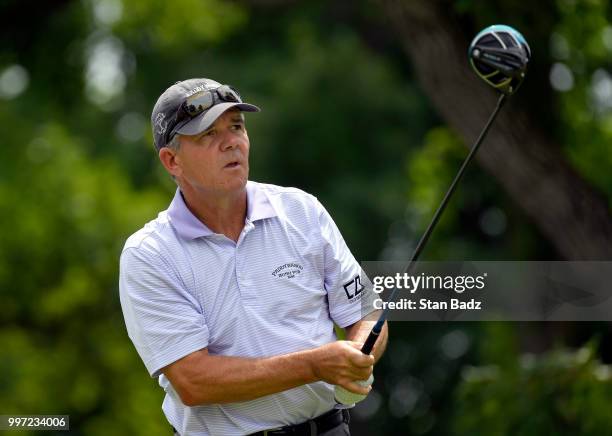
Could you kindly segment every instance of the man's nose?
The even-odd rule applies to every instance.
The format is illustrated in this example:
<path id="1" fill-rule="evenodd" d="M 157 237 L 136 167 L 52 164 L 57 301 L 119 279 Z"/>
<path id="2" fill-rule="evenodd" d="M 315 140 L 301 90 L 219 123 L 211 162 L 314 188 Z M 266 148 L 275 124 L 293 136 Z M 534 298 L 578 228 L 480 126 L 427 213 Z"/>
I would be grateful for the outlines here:
<path id="1" fill-rule="evenodd" d="M 223 151 L 230 150 L 238 147 L 238 141 L 240 141 L 236 138 L 228 137 L 222 139 L 221 147 Z"/>
<path id="2" fill-rule="evenodd" d="M 238 138 L 229 131 L 226 131 L 222 133 L 221 142 L 221 146 L 222 150 L 229 150 L 238 147 L 240 142 L 240 138 Z"/>

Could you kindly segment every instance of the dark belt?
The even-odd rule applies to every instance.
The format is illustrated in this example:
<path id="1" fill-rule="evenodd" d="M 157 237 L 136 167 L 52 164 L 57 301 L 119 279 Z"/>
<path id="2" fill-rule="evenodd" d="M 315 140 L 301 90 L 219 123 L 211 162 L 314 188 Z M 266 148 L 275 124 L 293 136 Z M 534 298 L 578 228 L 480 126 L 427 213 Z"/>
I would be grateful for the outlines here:
<path id="1" fill-rule="evenodd" d="M 283 435 L 300 436 L 313 436 L 321 434 L 330 430 L 338 426 L 343 423 L 349 423 L 350 419 L 349 411 L 346 409 L 332 409 L 332 410 L 320 416 L 302 423 L 283 427 L 270 429 L 251 434 L 250 436 L 279 436 Z"/>

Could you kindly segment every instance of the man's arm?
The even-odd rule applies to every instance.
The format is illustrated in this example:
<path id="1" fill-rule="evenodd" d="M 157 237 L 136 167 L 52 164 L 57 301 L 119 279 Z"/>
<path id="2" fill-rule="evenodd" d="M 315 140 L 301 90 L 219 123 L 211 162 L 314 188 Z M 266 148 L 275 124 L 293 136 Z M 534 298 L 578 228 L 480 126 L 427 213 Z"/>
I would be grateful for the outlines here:
<path id="1" fill-rule="evenodd" d="M 362 344 L 365 342 L 369 334 L 380 315 L 381 311 L 378 310 L 371 313 L 356 323 L 346 327 L 347 340 L 356 342 Z M 388 336 L 388 326 L 386 321 L 382 330 L 375 344 L 371 354 L 374 356 L 376 363 L 378 361 L 384 352 L 387 344 Z"/>
<path id="2" fill-rule="evenodd" d="M 361 353 L 359 343 L 347 341 L 337 341 L 317 348 L 266 358 L 247 358 L 209 355 L 207 349 L 192 353 L 166 367 L 162 371 L 170 381 L 186 406 L 208 404 L 247 401 L 320 380 L 343 387 L 350 391 L 361 394 L 367 394 L 371 388 L 358 386 L 354 381 L 368 378 L 372 371 L 374 359 Z"/>

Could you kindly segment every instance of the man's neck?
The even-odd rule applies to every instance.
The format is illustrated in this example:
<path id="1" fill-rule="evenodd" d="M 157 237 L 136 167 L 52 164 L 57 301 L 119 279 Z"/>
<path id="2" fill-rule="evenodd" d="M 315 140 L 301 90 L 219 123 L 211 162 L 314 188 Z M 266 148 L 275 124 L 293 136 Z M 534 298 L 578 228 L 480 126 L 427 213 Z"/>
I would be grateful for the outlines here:
<path id="1" fill-rule="evenodd" d="M 218 195 L 211 193 L 202 193 L 190 190 L 181 191 L 186 205 L 193 214 L 212 231 L 216 233 L 223 234 L 234 241 L 237 242 L 240 235 L 244 227 L 247 209 L 247 203 L 246 186 L 245 188 L 230 195 Z"/>

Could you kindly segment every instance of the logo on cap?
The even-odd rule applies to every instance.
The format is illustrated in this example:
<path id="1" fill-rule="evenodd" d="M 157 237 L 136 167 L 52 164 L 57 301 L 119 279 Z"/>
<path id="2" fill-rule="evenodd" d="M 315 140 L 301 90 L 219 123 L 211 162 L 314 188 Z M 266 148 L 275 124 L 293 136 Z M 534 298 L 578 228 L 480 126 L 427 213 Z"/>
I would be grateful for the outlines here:
<path id="1" fill-rule="evenodd" d="M 165 119 L 165 115 L 164 113 L 160 113 L 156 116 L 155 120 L 156 132 L 161 135 L 162 135 L 166 132 L 168 123 Z"/>
<path id="2" fill-rule="evenodd" d="M 186 95 L 187 98 L 192 96 L 199 92 L 204 91 L 206 91 L 214 89 L 222 85 L 218 84 L 217 85 L 219 86 L 210 86 L 206 84 L 202 84 L 190 90 Z"/>

